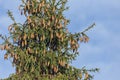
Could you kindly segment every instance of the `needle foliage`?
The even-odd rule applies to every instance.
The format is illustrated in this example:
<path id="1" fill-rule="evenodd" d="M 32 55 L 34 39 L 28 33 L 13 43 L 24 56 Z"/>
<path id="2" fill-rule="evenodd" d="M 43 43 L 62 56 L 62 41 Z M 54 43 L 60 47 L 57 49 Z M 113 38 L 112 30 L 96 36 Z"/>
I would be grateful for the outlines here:
<path id="1" fill-rule="evenodd" d="M 88 70 L 83 67 L 82 69 L 78 69 L 70 65 L 71 61 L 72 61 L 77 57 L 79 53 L 78 50 L 80 42 L 88 42 L 89 40 L 88 36 L 84 33 L 87 31 L 95 25 L 95 24 L 92 25 L 83 31 L 78 33 L 72 34 L 72 33 L 68 31 L 67 25 L 69 24 L 69 20 L 63 15 L 63 12 L 67 10 L 69 8 L 66 6 L 67 0 L 20 0 L 23 2 L 22 3 L 19 7 L 20 13 L 25 16 L 26 20 L 23 24 L 19 23 L 16 22 L 11 12 L 9 10 L 8 13 L 9 16 L 13 22 L 8 28 L 9 32 L 9 36 L 6 36 L 0 35 L 1 39 L 4 41 L 0 46 L 1 50 L 5 50 L 6 52 L 4 56 L 4 59 L 12 58 L 12 63 L 16 68 L 16 72 L 9 77 L 4 80 L 90 80 L 94 77 L 89 73 L 98 71 L 98 68 L 94 69 Z"/>

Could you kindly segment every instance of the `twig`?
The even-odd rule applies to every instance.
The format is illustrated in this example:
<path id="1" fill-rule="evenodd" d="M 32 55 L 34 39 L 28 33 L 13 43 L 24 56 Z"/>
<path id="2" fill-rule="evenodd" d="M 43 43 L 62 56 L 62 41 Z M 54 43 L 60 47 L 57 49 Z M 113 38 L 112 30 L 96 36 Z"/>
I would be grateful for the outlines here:
<path id="1" fill-rule="evenodd" d="M 95 26 L 95 23 L 93 23 L 93 24 L 84 30 L 85 31 L 80 32 L 81 34 L 84 33 L 89 30 Z"/>

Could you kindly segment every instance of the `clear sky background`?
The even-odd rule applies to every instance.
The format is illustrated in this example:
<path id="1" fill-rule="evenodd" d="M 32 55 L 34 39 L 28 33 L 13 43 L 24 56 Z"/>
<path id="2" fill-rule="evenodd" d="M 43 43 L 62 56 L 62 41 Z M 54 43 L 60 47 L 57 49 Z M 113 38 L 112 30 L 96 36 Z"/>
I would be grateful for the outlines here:
<path id="1" fill-rule="evenodd" d="M 87 33 L 90 38 L 90 39 L 89 43 L 85 44 L 82 43 L 79 49 L 80 54 L 76 59 L 76 61 L 73 61 L 72 65 L 76 66 L 78 68 L 82 68 L 80 67 L 86 66 L 88 69 L 97 67 L 100 68 L 100 72 L 95 74 L 94 80 L 120 80 L 120 36 L 120 0 L 69 0 L 67 5 L 71 8 L 67 11 L 66 11 L 64 15 L 69 19 L 71 20 L 70 24 L 68 26 L 69 30 L 73 33 L 75 32 L 79 32 L 83 30 L 94 22 L 96 23 L 96 26 L 94 28 L 87 32 Z M 8 35 L 8 27 L 12 22 L 6 13 L 8 9 L 12 11 L 15 17 L 16 21 L 20 22 L 24 22 L 24 17 L 20 15 L 19 10 L 18 12 L 18 7 L 20 3 L 20 0 L 0 0 L 0 34 L 4 34 Z M 13 68 L 11 62 L 3 59 L 4 54 L 5 52 L 4 51 L 0 51 L 0 79 L 8 77 L 10 74 L 15 72 L 15 68 Z M 1 39 L 0 42 L 2 42 Z"/>

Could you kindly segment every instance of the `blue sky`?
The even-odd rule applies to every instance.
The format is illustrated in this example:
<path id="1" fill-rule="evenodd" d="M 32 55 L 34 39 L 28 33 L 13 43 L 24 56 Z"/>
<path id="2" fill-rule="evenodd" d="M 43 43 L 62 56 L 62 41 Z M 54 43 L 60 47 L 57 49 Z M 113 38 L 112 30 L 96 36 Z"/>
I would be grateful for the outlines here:
<path id="1" fill-rule="evenodd" d="M 85 66 L 88 68 L 93 68 L 97 67 L 100 68 L 100 72 L 95 74 L 94 80 L 119 80 L 120 78 L 119 73 L 120 75 L 120 68 L 119 70 L 120 64 L 120 42 L 119 44 L 120 38 L 120 0 L 69 0 L 67 5 L 71 8 L 69 10 L 65 12 L 65 16 L 69 19 L 71 20 L 71 21 L 68 27 L 69 29 L 72 33 L 77 32 L 79 32 L 83 30 L 88 26 L 94 22 L 96 23 L 96 26 L 94 28 L 87 32 L 87 33 L 90 38 L 90 39 L 89 43 L 85 44 L 82 43 L 79 49 L 80 54 L 76 59 L 76 61 L 73 61 L 72 65 L 73 65 L 79 68 Z M 18 10 L 15 9 L 17 9 L 19 4 L 20 4 L 20 0 L 0 0 L 0 34 L 8 34 L 7 28 L 12 22 L 9 18 L 6 13 L 9 8 L 13 13 L 17 22 L 22 22 L 24 21 L 24 17 L 20 15 Z M 4 51 L 0 51 L 0 78 L 4 78 L 9 76 L 9 74 L 14 72 L 15 71 L 11 64 L 11 62 L 6 60 L 4 61 L 3 57 Z"/>

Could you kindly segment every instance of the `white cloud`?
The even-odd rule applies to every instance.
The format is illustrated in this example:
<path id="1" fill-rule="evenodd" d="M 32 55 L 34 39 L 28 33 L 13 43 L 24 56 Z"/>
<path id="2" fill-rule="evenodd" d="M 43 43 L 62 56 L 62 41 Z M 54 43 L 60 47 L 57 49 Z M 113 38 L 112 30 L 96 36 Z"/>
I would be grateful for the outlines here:
<path id="1" fill-rule="evenodd" d="M 7 0 L 1 0 L 0 4 L 2 8 L 4 8 L 6 10 L 11 9 L 12 10 L 16 10 L 17 7 L 17 10 L 19 5 L 21 1 L 21 0 L 16 1 L 16 0 L 11 1 Z"/>
<path id="2" fill-rule="evenodd" d="M 88 34 L 90 38 L 90 42 L 87 44 L 82 44 L 80 48 L 80 55 L 78 56 L 76 61 L 73 61 L 73 65 L 74 65 L 79 68 L 85 66 L 87 66 L 89 68 L 99 67 L 100 69 L 100 73 L 95 74 L 95 79 L 93 80 L 99 80 L 97 79 L 104 80 L 115 80 L 120 79 L 119 75 L 120 71 L 118 70 L 120 66 L 119 60 L 120 61 L 119 55 L 120 57 L 119 51 L 120 53 L 120 45 L 119 43 L 120 39 L 119 34 L 120 36 L 120 32 L 116 32 L 113 30 L 116 30 L 112 25 L 114 25 L 114 21 L 113 24 L 110 26 L 105 24 L 104 20 L 103 22 L 101 22 L 97 21 L 96 26 L 97 27 L 95 27 L 86 34 Z"/>
<path id="3" fill-rule="evenodd" d="M 113 62 L 115 63 L 110 63 L 106 64 L 105 62 L 105 64 L 101 63 L 99 63 L 96 65 L 101 67 L 99 68 L 101 68 L 99 73 L 95 75 L 95 80 L 99 80 L 97 79 L 104 80 L 119 80 L 120 78 L 119 74 L 120 72 L 119 70 L 118 70 L 120 66 L 119 62 Z"/>
<path id="4" fill-rule="evenodd" d="M 0 0 L 0 34 L 7 35 L 8 33 L 8 26 L 13 23 L 9 17 L 8 18 L 7 11 L 8 9 L 12 11 L 13 11 L 13 15 L 14 15 L 17 22 L 23 22 L 24 21 L 22 17 L 20 15 L 19 17 L 18 10 L 18 6 L 20 1 L 14 0 L 15 1 L 4 0 Z M 0 51 L 0 79 L 3 78 L 5 78 L 9 76 L 10 74 L 15 72 L 15 68 L 12 67 L 12 63 L 8 60 L 3 61 L 5 60 L 3 59 L 4 57 L 4 52 L 2 51 Z M 1 39 L 0 41 L 1 43 Z"/>
<path id="5" fill-rule="evenodd" d="M 0 49 L 0 80 L 2 78 L 6 78 L 7 77 L 11 74 L 15 72 L 15 67 L 12 67 L 12 62 L 11 64 L 10 60 L 4 60 L 4 57 L 5 51 L 1 51 Z"/>
<path id="6" fill-rule="evenodd" d="M 98 68 L 101 70 L 97 73 L 92 73 L 96 76 L 94 76 L 94 80 L 99 80 L 97 79 L 102 80 L 119 80 L 120 79 L 120 75 L 119 77 L 120 70 L 119 69 L 120 65 L 119 61 L 114 62 L 116 61 L 105 63 L 107 62 L 102 61 L 104 62 L 100 62 L 96 61 L 96 63 L 91 63 L 88 58 L 85 58 L 83 55 L 84 59 L 84 60 L 87 59 L 88 63 L 80 63 L 85 61 L 80 61 L 81 60 L 80 58 L 78 62 L 78 60 L 73 62 L 75 63 L 72 65 L 75 65 L 79 68 L 83 68 L 81 67 L 86 66 L 87 69 Z"/>
<path id="7" fill-rule="evenodd" d="M 113 1 L 107 0 L 70 0 L 68 5 L 70 6 L 70 9 L 66 15 L 67 16 L 72 20 L 72 22 L 69 26 L 73 26 L 69 28 L 74 31 L 72 32 L 80 31 L 85 26 L 92 23 L 94 20 L 96 23 L 96 27 L 91 30 L 87 33 L 90 37 L 90 42 L 87 44 L 81 44 L 80 50 L 80 54 L 76 61 L 73 62 L 73 65 L 80 68 L 81 67 L 86 66 L 94 68 L 95 67 L 99 67 L 100 69 L 100 73 L 97 73 L 95 76 L 95 80 L 116 80 L 120 79 L 119 75 L 120 71 L 118 70 L 120 66 L 119 62 L 120 60 L 119 56 L 120 56 L 119 51 L 120 53 L 120 42 L 119 44 L 120 39 L 119 34 L 120 36 L 119 27 L 120 26 L 119 23 L 120 19 L 119 18 L 120 16 L 118 15 L 119 13 L 120 7 L 119 2 L 120 4 L 120 0 L 111 0 Z M 7 12 L 7 9 L 15 10 L 15 17 L 17 18 L 16 20 L 20 22 L 24 20 L 20 18 L 18 14 L 18 11 L 16 11 L 16 8 L 18 8 L 18 5 L 19 1 L 15 1 L 4 0 L 0 0 L 0 7 L 4 8 Z M 2 16 L 0 13 L 0 32 L 3 32 L 7 30 L 7 26 L 11 23 L 11 20 L 7 17 L 9 16 Z M 1 71 L 1 70 L 5 68 L 3 67 L 8 65 L 11 66 L 11 64 L 7 62 L 3 63 L 2 63 L 3 65 L 0 65 L 0 71 L 1 72 L 3 72 L 1 75 L 1 73 L 0 73 L 0 77 L 3 76 L 7 76 L 3 74 L 3 73 L 8 73 L 7 75 L 12 72 L 14 72 L 15 71 L 11 68 L 10 68 L 11 70 L 7 72 L 7 69 L 6 72 Z M 0 58 L 1 60 L 1 56 Z M 0 63 L 1 64 L 1 61 Z"/>
<path id="8" fill-rule="evenodd" d="M 68 5 L 70 6 L 70 13 L 77 16 L 74 18 L 78 18 L 78 17 L 83 20 L 84 19 L 90 19 L 92 18 L 96 20 L 96 19 L 99 20 L 97 19 L 102 20 L 112 20 L 118 18 L 120 18 L 120 16 L 116 16 L 120 14 L 120 7 L 119 2 L 120 4 L 120 0 L 115 0 L 111 1 L 107 0 L 98 0 L 100 1 L 96 0 L 78 0 L 80 1 L 76 0 L 70 0 Z M 83 16 L 84 17 L 79 17 L 79 16 Z"/>
<path id="9" fill-rule="evenodd" d="M 79 0 L 76 0 L 72 1 L 74 0 L 69 0 L 69 5 L 78 7 L 82 7 L 83 8 L 87 7 L 90 8 L 88 7 L 93 8 L 100 7 L 98 8 L 104 7 L 115 8 L 119 8 L 120 4 L 119 6 L 120 0 L 116 0 L 112 1 L 108 0 L 98 0 L 100 1 L 94 0 L 81 0 L 77 1 Z M 75 8 L 74 7 L 74 9 L 75 9 Z"/>
<path id="10" fill-rule="evenodd" d="M 16 21 L 16 22 L 22 22 L 23 23 L 25 21 L 25 18 L 24 18 L 25 17 L 20 15 L 20 11 L 18 10 L 18 6 L 20 5 L 20 1 L 9 1 L 9 0 L 4 1 L 4 0 L 1 0 L 0 5 L 1 8 L 0 9 L 2 9 L 0 10 L 1 12 L 0 12 L 0 31 L 1 33 L 6 33 L 7 34 L 8 33 L 8 26 L 11 25 L 13 22 L 8 15 L 7 12 L 8 10 L 11 10 L 13 12 L 13 15 Z M 8 1 L 9 3 L 6 3 Z M 2 10 L 2 11 L 1 10 Z"/>
<path id="11" fill-rule="evenodd" d="M 4 32 L 7 28 L 9 24 L 10 25 L 12 22 L 8 16 L 0 16 L 1 21 L 0 22 L 0 30 L 4 30 Z"/>

